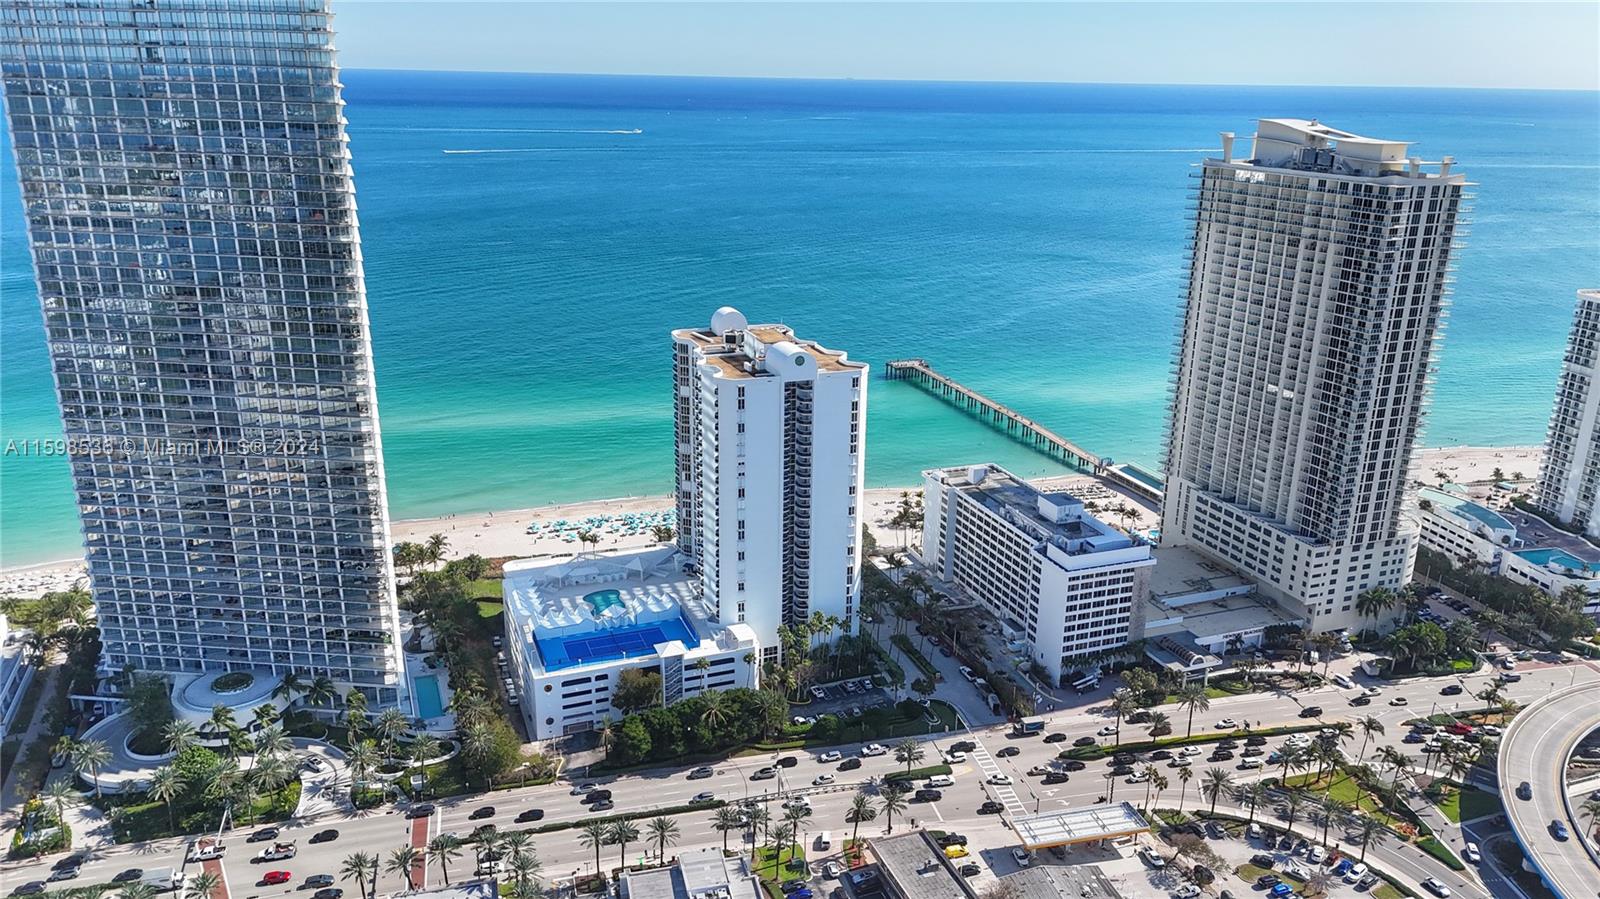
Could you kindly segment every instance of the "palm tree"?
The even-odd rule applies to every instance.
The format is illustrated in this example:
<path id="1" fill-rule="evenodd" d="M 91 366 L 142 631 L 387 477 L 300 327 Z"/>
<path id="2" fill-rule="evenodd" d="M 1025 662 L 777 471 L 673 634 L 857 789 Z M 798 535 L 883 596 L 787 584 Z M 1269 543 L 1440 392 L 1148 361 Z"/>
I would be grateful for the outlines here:
<path id="1" fill-rule="evenodd" d="M 375 744 L 370 740 L 362 740 L 352 746 L 347 756 L 347 764 L 351 771 L 352 779 L 352 794 L 362 786 L 366 778 L 381 760 Z"/>
<path id="2" fill-rule="evenodd" d="M 1303 768 L 1306 764 L 1309 751 L 1307 747 L 1297 744 L 1286 744 L 1280 748 L 1279 753 L 1283 768 L 1281 773 L 1280 780 L 1287 780 L 1290 768 Z"/>
<path id="3" fill-rule="evenodd" d="M 905 797 L 906 788 L 896 783 L 890 783 L 883 788 L 880 799 L 882 810 L 886 818 L 886 834 L 892 834 L 892 825 L 894 813 L 906 810 L 907 805 Z"/>
<path id="4" fill-rule="evenodd" d="M 384 869 L 389 873 L 402 874 L 408 885 L 408 889 L 413 891 L 417 889 L 415 881 L 415 869 L 424 859 L 423 854 L 413 847 L 408 845 L 392 850 Z"/>
<path id="5" fill-rule="evenodd" d="M 668 845 L 675 845 L 680 837 L 680 831 L 675 822 L 669 817 L 660 816 L 650 820 L 647 825 L 649 838 L 656 842 L 658 851 L 658 863 L 664 864 L 665 859 L 664 852 Z"/>
<path id="6" fill-rule="evenodd" d="M 450 833 L 443 833 L 431 839 L 427 847 L 428 854 L 438 863 L 446 886 L 450 886 L 450 880 L 448 872 L 448 864 L 461 856 L 462 839 Z"/>
<path id="7" fill-rule="evenodd" d="M 714 813 L 713 828 L 723 834 L 722 848 L 725 855 L 727 851 L 728 833 L 739 829 L 743 826 L 737 809 L 729 804 L 717 808 Z"/>
<path id="8" fill-rule="evenodd" d="M 1210 707 L 1210 702 L 1204 684 L 1198 683 L 1190 683 L 1183 686 L 1178 692 L 1177 705 L 1181 708 L 1186 708 L 1188 712 L 1188 722 L 1186 736 L 1192 736 L 1193 717 L 1196 711 L 1207 711 Z"/>
<path id="9" fill-rule="evenodd" d="M 1390 792 L 1395 798 L 1396 803 L 1399 804 L 1398 782 L 1405 772 L 1412 768 L 1413 762 L 1410 757 L 1391 747 L 1384 747 L 1379 750 L 1378 756 L 1381 764 L 1392 769 L 1393 774 L 1390 786 Z"/>
<path id="10" fill-rule="evenodd" d="M 330 705 L 339 696 L 336 684 L 328 675 L 318 674 L 306 688 L 304 695 L 309 703 L 320 708 Z"/>
<path id="11" fill-rule="evenodd" d="M 286 700 L 286 704 L 291 706 L 296 698 L 305 691 L 305 683 L 301 673 L 294 671 L 289 671 L 284 674 L 272 693 L 273 697 Z"/>
<path id="12" fill-rule="evenodd" d="M 802 844 L 804 843 L 805 829 L 805 821 L 813 814 L 809 805 L 798 805 L 787 809 L 785 813 L 785 822 L 794 827 L 796 839 Z"/>
<path id="13" fill-rule="evenodd" d="M 426 788 L 427 767 L 425 763 L 436 756 L 440 751 L 440 744 L 437 739 L 427 734 L 418 736 L 412 743 L 408 754 L 411 765 L 417 769 L 417 773 L 422 777 L 423 789 Z"/>
<path id="14" fill-rule="evenodd" d="M 168 722 L 163 729 L 163 738 L 168 751 L 176 754 L 194 743 L 198 735 L 197 729 L 192 722 L 179 718 Z"/>
<path id="15" fill-rule="evenodd" d="M 70 759 L 74 772 L 81 777 L 87 772 L 90 780 L 94 783 L 96 798 L 102 798 L 101 786 L 98 780 L 98 772 L 112 759 L 108 746 L 102 740 L 86 740 L 73 743 Z"/>
<path id="16" fill-rule="evenodd" d="M 508 858 L 515 858 L 521 855 L 533 855 L 532 842 L 533 836 L 530 831 L 518 830 L 507 832 L 498 836 L 499 846 L 506 854 Z"/>
<path id="17" fill-rule="evenodd" d="M 174 801 L 184 793 L 186 784 L 175 768 L 169 764 L 157 768 L 153 773 L 149 782 L 148 796 L 165 804 L 169 814 L 169 829 L 175 829 Z"/>
<path id="18" fill-rule="evenodd" d="M 704 709 L 701 714 L 701 723 L 712 728 L 719 727 L 728 719 L 729 709 L 725 699 L 725 694 L 719 690 L 712 690 L 701 694 Z M 707 659 L 701 659 L 700 661 L 709 663 Z"/>
<path id="19" fill-rule="evenodd" d="M 780 870 L 784 864 L 783 854 L 785 850 L 794 851 L 794 825 L 787 823 L 781 823 L 772 828 L 770 835 L 772 842 L 776 849 L 776 863 Z"/>
<path id="20" fill-rule="evenodd" d="M 597 874 L 601 871 L 601 851 L 609 836 L 609 828 L 605 823 L 597 820 L 588 820 L 579 829 L 579 843 L 587 848 L 593 848 L 595 853 L 595 867 Z"/>
<path id="21" fill-rule="evenodd" d="M 1181 814 L 1186 795 L 1187 784 L 1193 779 L 1194 775 L 1193 769 L 1187 765 L 1179 769 L 1178 776 L 1181 784 L 1180 795 L 1180 800 L 1177 811 Z"/>
<path id="22" fill-rule="evenodd" d="M 1347 801 L 1328 795 L 1324 795 L 1319 802 L 1319 813 L 1322 823 L 1321 842 L 1324 847 L 1329 847 L 1328 838 L 1328 832 L 1333 824 L 1346 821 L 1353 806 Z"/>
<path id="23" fill-rule="evenodd" d="M 187 879 L 185 891 L 185 899 L 212 899 L 213 895 L 222 884 L 222 878 L 218 873 L 207 871 L 201 871 L 190 875 Z"/>
<path id="24" fill-rule="evenodd" d="M 626 848 L 629 843 L 636 841 L 640 838 L 640 830 L 628 819 L 620 819 L 612 822 L 608 827 L 608 842 L 619 845 L 619 867 L 626 870 Z"/>
<path id="25" fill-rule="evenodd" d="M 877 815 L 877 811 L 874 807 L 869 796 L 864 793 L 857 793 L 852 799 L 850 807 L 846 815 L 847 822 L 852 823 L 852 846 L 857 843 L 860 823 L 873 821 Z"/>
<path id="26" fill-rule="evenodd" d="M 430 564 L 436 564 L 442 560 L 450 542 L 442 533 L 436 533 L 429 536 L 424 545 L 425 551 Z"/>
<path id="27" fill-rule="evenodd" d="M 369 884 L 375 888 L 379 864 L 377 854 L 357 852 L 345 857 L 340 869 L 340 879 L 348 881 L 353 879 L 357 881 L 358 888 L 363 899 L 369 895 Z"/>
<path id="28" fill-rule="evenodd" d="M 1357 725 L 1363 733 L 1363 740 L 1361 749 L 1358 753 L 1358 760 L 1365 759 L 1365 750 L 1371 737 L 1375 735 L 1382 736 L 1385 732 L 1384 724 L 1375 716 L 1370 714 L 1358 720 Z"/>
<path id="29" fill-rule="evenodd" d="M 1140 706 L 1137 698 L 1132 692 L 1125 688 L 1120 688 L 1113 693 L 1110 706 L 1116 717 L 1116 732 L 1114 740 L 1114 746 L 1120 746 L 1120 727 L 1124 717 L 1138 710 Z"/>
<path id="30" fill-rule="evenodd" d="M 386 757 L 393 757 L 395 741 L 404 733 L 409 726 L 409 722 L 404 714 L 396 708 L 388 708 L 379 714 L 374 723 L 374 729 L 380 740 L 380 744 Z"/>
<path id="31" fill-rule="evenodd" d="M 897 742 L 894 751 L 894 756 L 897 762 L 905 763 L 908 776 L 915 763 L 920 761 L 925 757 L 925 753 L 920 742 L 914 738 L 909 737 Z"/>
<path id="32" fill-rule="evenodd" d="M 121 899 L 156 899 L 157 895 L 155 888 L 149 884 L 138 882 L 131 882 L 119 891 Z"/>
<path id="33" fill-rule="evenodd" d="M 1231 795 L 1233 785 L 1233 777 L 1225 768 L 1213 767 L 1206 771 L 1201 789 L 1202 794 L 1211 800 L 1210 810 L 1214 815 L 1218 799 L 1225 794 Z"/>
<path id="34" fill-rule="evenodd" d="M 1258 805 L 1268 797 L 1268 791 L 1266 785 L 1257 780 L 1237 789 L 1235 793 L 1235 799 L 1248 807 L 1249 811 L 1247 824 L 1253 823 L 1253 818 Z"/>
<path id="35" fill-rule="evenodd" d="M 1369 815 L 1360 815 L 1357 820 L 1356 826 L 1359 837 L 1361 849 L 1358 861 L 1364 863 L 1366 851 L 1369 845 L 1374 844 L 1381 845 L 1388 835 L 1387 829 L 1379 819 Z"/>
<path id="36" fill-rule="evenodd" d="M 1299 805 L 1308 798 L 1307 792 L 1299 788 L 1290 787 L 1283 790 L 1288 806 L 1288 813 L 1286 830 L 1292 830 Z"/>

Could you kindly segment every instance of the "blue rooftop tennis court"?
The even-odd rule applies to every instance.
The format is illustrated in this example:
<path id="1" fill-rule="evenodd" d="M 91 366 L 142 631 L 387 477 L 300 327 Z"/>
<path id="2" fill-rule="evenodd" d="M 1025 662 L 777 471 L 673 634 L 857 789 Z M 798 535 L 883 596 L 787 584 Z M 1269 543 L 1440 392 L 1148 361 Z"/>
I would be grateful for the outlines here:
<path id="1" fill-rule="evenodd" d="M 578 635 L 538 637 L 536 641 L 545 670 L 555 671 L 580 665 L 651 654 L 656 644 L 677 640 L 692 648 L 700 643 L 692 627 L 681 615 L 677 618 L 626 627 L 609 628 Z"/>

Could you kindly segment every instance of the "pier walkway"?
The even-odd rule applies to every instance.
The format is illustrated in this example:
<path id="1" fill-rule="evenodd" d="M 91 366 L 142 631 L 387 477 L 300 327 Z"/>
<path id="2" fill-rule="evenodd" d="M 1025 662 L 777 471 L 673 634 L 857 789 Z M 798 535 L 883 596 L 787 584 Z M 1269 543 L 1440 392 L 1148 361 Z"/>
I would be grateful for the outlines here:
<path id="1" fill-rule="evenodd" d="M 950 403 L 1009 435 L 1015 440 L 1080 470 L 1088 471 L 1133 493 L 1159 504 L 1162 498 L 1162 489 L 1150 476 L 1141 477 L 1129 472 L 1126 466 L 1115 466 L 1112 459 L 1094 454 L 1063 436 L 1010 408 L 938 372 L 924 359 L 889 360 L 885 365 L 885 378 L 907 381 Z"/>

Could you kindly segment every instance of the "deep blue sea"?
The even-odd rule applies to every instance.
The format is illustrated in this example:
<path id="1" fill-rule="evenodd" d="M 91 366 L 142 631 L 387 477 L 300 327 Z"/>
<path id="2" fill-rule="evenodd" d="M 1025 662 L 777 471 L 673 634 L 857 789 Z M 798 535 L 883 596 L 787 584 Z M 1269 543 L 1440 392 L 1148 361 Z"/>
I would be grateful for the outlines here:
<path id="1" fill-rule="evenodd" d="M 670 328 L 700 324 L 725 303 L 872 362 L 917 355 L 1102 454 L 1158 466 L 1174 330 L 1182 296 L 1189 175 L 1226 129 L 1248 135 L 1257 116 L 1316 117 L 1343 129 L 1413 142 L 1426 159 L 1451 154 L 1477 184 L 1425 444 L 1531 444 L 1542 439 L 1576 288 L 1600 285 L 1600 94 L 1566 92 L 914 83 L 346 71 L 345 75 L 392 514 L 404 518 L 671 490 Z M 906 385 L 874 380 L 870 393 L 868 469 L 872 485 L 909 484 L 927 466 L 996 460 L 1030 476 L 1059 468 Z M 0 178 L 0 419 L 6 439 L 60 435 L 13 171 Z M 8 565 L 76 555 L 77 524 L 64 462 L 0 459 L 0 561 Z"/>

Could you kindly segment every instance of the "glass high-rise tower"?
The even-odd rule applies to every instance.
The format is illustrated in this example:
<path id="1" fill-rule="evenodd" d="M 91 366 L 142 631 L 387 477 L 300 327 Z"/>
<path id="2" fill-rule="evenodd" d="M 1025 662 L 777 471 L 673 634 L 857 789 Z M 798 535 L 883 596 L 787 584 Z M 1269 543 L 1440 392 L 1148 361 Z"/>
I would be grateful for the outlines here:
<path id="1" fill-rule="evenodd" d="M 356 206 L 328 0 L 0 0 L 0 73 L 84 539 L 108 667 L 176 673 L 227 670 L 328 677 L 386 703 L 405 694 Z"/>

